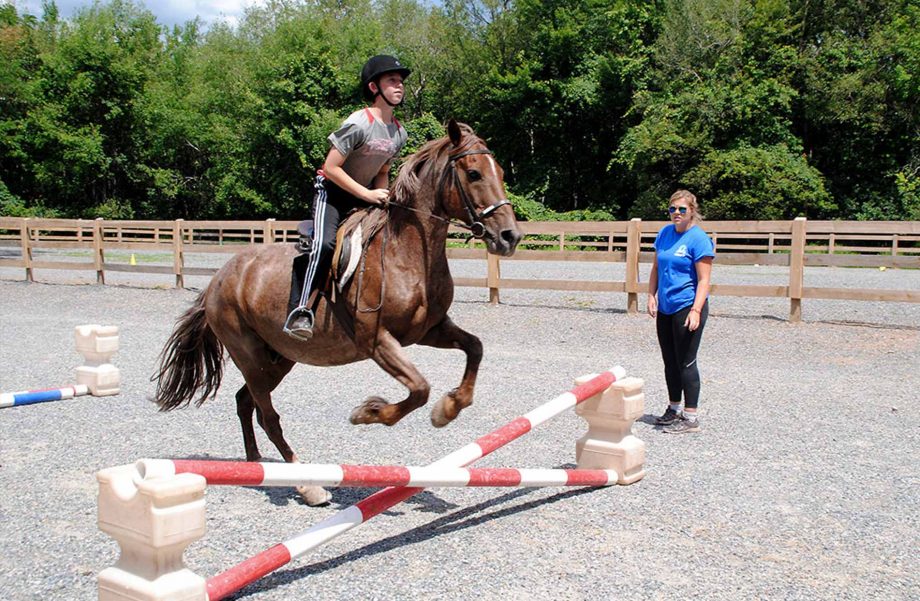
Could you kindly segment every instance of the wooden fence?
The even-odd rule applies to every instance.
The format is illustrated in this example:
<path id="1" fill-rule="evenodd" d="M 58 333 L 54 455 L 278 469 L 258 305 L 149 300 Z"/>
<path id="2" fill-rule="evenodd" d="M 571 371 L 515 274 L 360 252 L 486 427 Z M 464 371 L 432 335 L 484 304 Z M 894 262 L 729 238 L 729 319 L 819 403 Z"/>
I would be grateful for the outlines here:
<path id="1" fill-rule="evenodd" d="M 19 248 L 19 257 L 0 257 L 0 267 L 24 268 L 26 280 L 32 281 L 35 270 L 46 269 L 95 271 L 97 283 L 104 284 L 106 271 L 173 275 L 176 287 L 184 287 L 184 276 L 214 274 L 218 268 L 186 266 L 185 253 L 236 253 L 242 246 L 297 240 L 296 221 L 135 221 L 0 218 L 0 246 Z M 858 222 L 810 221 L 800 218 L 793 221 L 708 221 L 704 225 L 717 247 L 717 263 L 733 265 L 775 265 L 788 267 L 788 285 L 713 285 L 712 295 L 789 298 L 791 321 L 800 321 L 803 298 L 877 301 L 920 302 L 920 290 L 807 287 L 804 282 L 805 266 L 920 268 L 920 222 Z M 627 294 L 627 311 L 637 313 L 639 294 L 647 289 L 639 280 L 639 264 L 652 261 L 654 235 L 667 222 L 646 222 L 636 219 L 626 222 L 520 222 L 525 237 L 514 257 L 500 258 L 487 254 L 480 242 L 466 239 L 462 230 L 452 228 L 448 244 L 449 258 L 487 260 L 486 278 L 454 278 L 457 285 L 489 288 L 490 302 L 499 302 L 500 289 L 538 289 L 621 292 Z M 501 262 L 518 261 L 581 261 L 626 263 L 624 281 L 586 281 L 501 278 Z M 172 265 L 140 265 L 106 259 L 109 251 L 150 251 L 171 255 Z M 90 260 L 41 260 L 36 249 L 75 250 L 73 259 L 89 256 Z"/>

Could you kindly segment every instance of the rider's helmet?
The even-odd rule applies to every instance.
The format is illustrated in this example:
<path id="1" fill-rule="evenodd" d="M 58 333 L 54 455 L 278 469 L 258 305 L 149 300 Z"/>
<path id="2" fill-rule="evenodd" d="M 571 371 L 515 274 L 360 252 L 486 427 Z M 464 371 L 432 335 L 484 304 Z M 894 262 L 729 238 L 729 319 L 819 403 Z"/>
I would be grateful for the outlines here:
<path id="1" fill-rule="evenodd" d="M 369 59 L 365 64 L 361 72 L 361 85 L 362 95 L 366 101 L 372 102 L 379 92 L 375 93 L 369 89 L 369 84 L 377 81 L 379 77 L 387 73 L 394 72 L 400 73 L 405 80 L 411 73 L 411 70 L 402 65 L 395 57 L 387 55 L 378 55 Z"/>

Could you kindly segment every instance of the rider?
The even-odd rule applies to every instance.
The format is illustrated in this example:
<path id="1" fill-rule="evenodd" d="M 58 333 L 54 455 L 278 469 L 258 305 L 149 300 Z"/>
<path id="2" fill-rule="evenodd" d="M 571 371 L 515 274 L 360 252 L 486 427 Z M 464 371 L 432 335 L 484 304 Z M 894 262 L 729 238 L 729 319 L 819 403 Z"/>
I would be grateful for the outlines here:
<path id="1" fill-rule="evenodd" d="M 369 106 L 350 115 L 337 130 L 328 136 L 331 146 L 324 163 L 316 178 L 313 210 L 314 232 L 311 251 L 298 306 L 288 316 L 284 326 L 285 333 L 300 340 L 309 340 L 313 335 L 314 315 L 310 298 L 323 274 L 328 271 L 336 242 L 336 229 L 350 210 L 366 205 L 385 206 L 387 202 L 390 164 L 398 155 L 407 142 L 407 133 L 394 116 L 394 108 L 402 103 L 404 96 L 403 82 L 412 72 L 390 55 L 377 55 L 367 61 L 361 71 L 361 91 Z"/>

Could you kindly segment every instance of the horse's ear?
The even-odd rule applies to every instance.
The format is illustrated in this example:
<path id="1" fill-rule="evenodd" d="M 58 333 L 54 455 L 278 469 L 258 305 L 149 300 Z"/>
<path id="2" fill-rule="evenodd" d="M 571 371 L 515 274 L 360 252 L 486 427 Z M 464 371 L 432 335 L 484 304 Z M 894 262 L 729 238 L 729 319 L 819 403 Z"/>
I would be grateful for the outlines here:
<path id="1" fill-rule="evenodd" d="M 452 118 L 448 121 L 447 128 L 449 137 L 451 141 L 454 146 L 459 146 L 462 136 L 460 128 L 457 122 Z"/>

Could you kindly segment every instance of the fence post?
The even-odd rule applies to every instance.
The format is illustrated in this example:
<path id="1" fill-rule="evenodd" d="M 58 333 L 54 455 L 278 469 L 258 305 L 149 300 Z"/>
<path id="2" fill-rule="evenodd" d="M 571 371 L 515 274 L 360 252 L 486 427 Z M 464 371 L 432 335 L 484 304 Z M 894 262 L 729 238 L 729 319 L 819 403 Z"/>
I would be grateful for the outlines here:
<path id="1" fill-rule="evenodd" d="M 180 219 L 175 220 L 173 227 L 173 240 L 174 262 L 175 287 L 180 288 L 184 288 L 184 278 L 183 274 L 184 260 L 182 228 L 182 223 L 185 219 Z"/>
<path id="2" fill-rule="evenodd" d="M 487 253 L 487 260 L 488 269 L 487 274 L 487 284 L 489 288 L 489 296 L 490 304 L 496 305 L 500 303 L 499 289 L 500 281 L 500 264 L 498 255 Z"/>
<path id="3" fill-rule="evenodd" d="M 790 309 L 790 322 L 801 322 L 802 310 L 801 306 L 804 280 L 804 262 L 807 221 L 805 217 L 797 217 L 793 223 L 790 258 L 789 285 Z"/>
<path id="4" fill-rule="evenodd" d="M 892 256 L 896 256 L 898 253 L 898 251 L 899 235 L 896 233 L 892 235 Z"/>
<path id="5" fill-rule="evenodd" d="M 262 241 L 263 245 L 270 244 L 274 242 L 274 226 L 275 218 L 268 218 L 263 228 L 263 239 Z"/>
<path id="6" fill-rule="evenodd" d="M 833 255 L 835 250 L 835 240 L 836 236 L 835 233 L 831 232 L 828 238 L 828 254 Z"/>
<path id="7" fill-rule="evenodd" d="M 32 264 L 32 252 L 29 228 L 29 218 L 21 218 L 20 234 L 21 253 L 24 263 L 26 274 L 26 280 L 30 282 L 34 282 L 34 278 Z"/>
<path id="8" fill-rule="evenodd" d="M 104 260 L 103 218 L 96 218 L 93 222 L 93 234 L 92 238 L 93 246 L 93 262 L 96 272 L 97 284 L 105 285 Z M 120 235 L 120 227 L 119 229 L 119 237 Z"/>
<path id="9" fill-rule="evenodd" d="M 639 273 L 639 263 L 641 231 L 641 218 L 633 218 L 627 226 L 626 269 L 626 290 L 628 295 L 627 308 L 628 315 L 638 315 Z"/>

